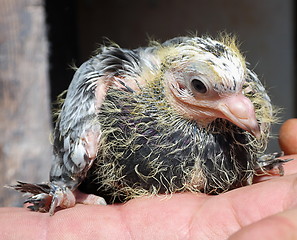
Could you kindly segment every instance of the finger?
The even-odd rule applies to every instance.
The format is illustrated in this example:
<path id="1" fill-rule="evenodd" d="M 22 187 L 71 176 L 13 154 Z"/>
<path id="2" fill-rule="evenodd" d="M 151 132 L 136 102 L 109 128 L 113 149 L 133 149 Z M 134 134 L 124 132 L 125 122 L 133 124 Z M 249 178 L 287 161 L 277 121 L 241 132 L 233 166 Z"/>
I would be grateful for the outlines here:
<path id="1" fill-rule="evenodd" d="M 286 155 L 293 154 L 297 154 L 297 118 L 293 118 L 295 119 L 290 119 L 285 122 L 281 127 L 279 134 L 279 141 L 281 148 L 285 153 Z"/>
<path id="2" fill-rule="evenodd" d="M 229 238 L 231 240 L 235 240 L 239 239 L 241 240 L 258 239 L 265 239 L 276 240 L 283 239 L 281 240 L 297 239 L 297 207 L 278 214 L 271 216 L 259 221 L 245 227 L 241 229 Z"/>

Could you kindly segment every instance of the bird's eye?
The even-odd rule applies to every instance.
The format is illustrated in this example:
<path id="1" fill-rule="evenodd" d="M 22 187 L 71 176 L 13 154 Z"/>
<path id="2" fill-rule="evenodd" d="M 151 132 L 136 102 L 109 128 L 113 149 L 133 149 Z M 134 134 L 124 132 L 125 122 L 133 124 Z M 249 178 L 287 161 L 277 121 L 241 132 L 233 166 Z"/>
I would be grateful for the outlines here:
<path id="1" fill-rule="evenodd" d="M 206 93 L 207 91 L 207 89 L 204 83 L 201 81 L 197 79 L 193 79 L 191 83 L 195 90 L 200 93 Z"/>

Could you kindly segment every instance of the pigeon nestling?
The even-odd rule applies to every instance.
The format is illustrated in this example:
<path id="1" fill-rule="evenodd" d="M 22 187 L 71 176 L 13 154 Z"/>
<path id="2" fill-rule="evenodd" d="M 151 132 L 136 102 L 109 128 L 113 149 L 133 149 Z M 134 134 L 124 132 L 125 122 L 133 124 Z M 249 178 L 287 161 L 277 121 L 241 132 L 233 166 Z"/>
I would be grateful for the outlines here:
<path id="1" fill-rule="evenodd" d="M 52 215 L 57 207 L 67 208 L 73 206 L 78 200 L 79 192 L 90 193 L 98 196 L 92 198 L 94 203 L 105 204 L 103 197 L 110 202 L 118 200 L 123 201 L 140 196 L 188 191 L 216 194 L 241 186 L 251 184 L 253 177 L 260 170 L 265 172 L 268 167 L 278 166 L 281 174 L 280 160 L 274 155 L 264 155 L 274 114 L 268 95 L 254 72 L 249 69 L 233 38 L 226 36 L 218 41 L 207 37 L 177 37 L 162 44 L 152 43 L 149 47 L 132 50 L 122 49 L 115 45 L 101 47 L 100 52 L 79 67 L 75 74 L 59 113 L 53 136 L 54 159 L 50 173 L 50 182 L 42 184 L 31 184 L 20 182 L 13 188 L 33 194 L 26 202 L 31 203 L 30 208 L 36 211 L 49 211 Z"/>

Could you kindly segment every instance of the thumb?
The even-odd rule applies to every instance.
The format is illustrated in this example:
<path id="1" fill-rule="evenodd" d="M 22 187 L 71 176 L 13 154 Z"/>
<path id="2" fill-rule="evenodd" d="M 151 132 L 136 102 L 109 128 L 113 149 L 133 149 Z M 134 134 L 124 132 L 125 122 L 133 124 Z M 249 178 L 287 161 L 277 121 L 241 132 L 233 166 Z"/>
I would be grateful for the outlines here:
<path id="1" fill-rule="evenodd" d="M 284 151 L 285 155 L 297 154 L 297 118 L 293 118 L 288 120 L 281 126 L 279 134 L 279 143 L 282 150 Z"/>

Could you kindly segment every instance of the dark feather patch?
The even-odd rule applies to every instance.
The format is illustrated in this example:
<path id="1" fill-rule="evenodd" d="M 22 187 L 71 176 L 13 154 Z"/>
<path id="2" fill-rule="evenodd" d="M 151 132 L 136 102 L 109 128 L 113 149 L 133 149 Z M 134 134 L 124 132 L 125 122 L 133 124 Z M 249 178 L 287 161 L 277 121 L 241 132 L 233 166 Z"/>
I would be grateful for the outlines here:
<path id="1" fill-rule="evenodd" d="M 163 113 L 151 94 L 130 94 L 123 92 L 116 92 L 110 91 L 98 117 L 102 127 L 102 140 L 97 161 L 90 170 L 87 178 L 80 187 L 82 191 L 99 194 L 112 201 L 119 199 L 123 201 L 132 197 L 133 191 L 126 191 L 127 187 L 139 188 L 144 189 L 151 193 L 172 193 L 186 190 L 195 172 L 195 163 L 199 162 L 200 166 L 205 177 L 205 185 L 194 190 L 209 193 L 219 193 L 233 188 L 241 184 L 251 174 L 253 165 L 256 159 L 252 159 L 251 149 L 247 149 L 243 146 L 249 142 L 242 131 L 232 124 L 221 120 L 214 121 L 210 130 L 203 129 L 194 122 L 184 119 L 170 111 L 170 106 L 164 107 Z M 222 132 L 222 126 L 226 126 L 225 132 Z M 118 180 L 113 183 L 111 176 Z M 112 166 L 117 166 L 118 170 L 114 170 Z M 238 132 L 238 136 L 234 136 L 234 132 Z M 103 173 L 108 172 L 110 176 Z"/>

